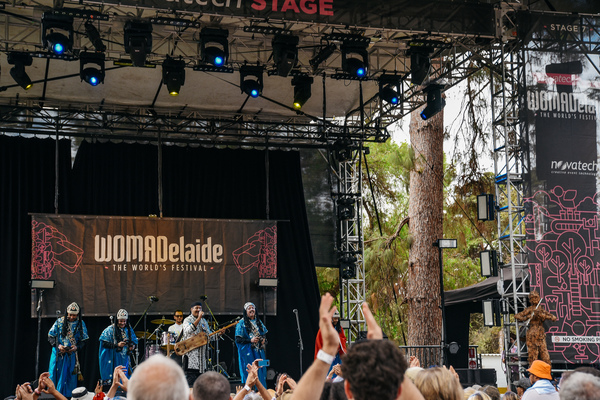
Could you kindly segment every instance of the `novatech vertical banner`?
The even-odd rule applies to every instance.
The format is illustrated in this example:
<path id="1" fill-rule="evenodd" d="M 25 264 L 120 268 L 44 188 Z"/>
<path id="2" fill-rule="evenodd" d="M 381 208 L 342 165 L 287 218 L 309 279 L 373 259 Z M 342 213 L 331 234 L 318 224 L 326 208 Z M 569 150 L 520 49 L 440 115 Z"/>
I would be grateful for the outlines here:
<path id="1" fill-rule="evenodd" d="M 50 215 L 34 214 L 32 218 L 32 250 L 31 279 L 55 280 L 55 288 L 44 291 L 42 316 L 55 316 L 57 311 L 63 311 L 72 300 L 78 302 L 86 315 L 110 315 L 125 307 L 132 315 L 141 314 L 150 304 L 151 295 L 159 299 L 151 305 L 150 313 L 170 315 L 177 309 L 188 310 L 191 303 L 206 295 L 206 303 L 214 314 L 240 314 L 244 303 L 251 300 L 262 310 L 264 293 L 266 314 L 274 315 L 276 311 L 276 289 L 260 290 L 257 285 L 258 278 L 277 278 L 277 226 L 275 221 L 226 220 Z M 35 305 L 32 301 L 32 316 L 36 315 Z"/>
<path id="2" fill-rule="evenodd" d="M 598 196 L 598 119 L 600 78 L 584 54 L 538 52 L 528 52 L 527 74 L 528 86 L 526 97 L 530 135 L 532 168 L 531 180 L 532 194 L 525 202 L 528 212 L 526 217 L 528 258 L 532 289 L 540 292 L 543 306 L 559 319 L 553 323 L 546 323 L 548 349 L 553 362 L 584 364 L 600 362 L 600 240 Z M 571 21 L 557 21 L 541 24 L 539 35 L 543 36 L 558 26 L 566 32 L 579 32 L 582 28 Z"/>

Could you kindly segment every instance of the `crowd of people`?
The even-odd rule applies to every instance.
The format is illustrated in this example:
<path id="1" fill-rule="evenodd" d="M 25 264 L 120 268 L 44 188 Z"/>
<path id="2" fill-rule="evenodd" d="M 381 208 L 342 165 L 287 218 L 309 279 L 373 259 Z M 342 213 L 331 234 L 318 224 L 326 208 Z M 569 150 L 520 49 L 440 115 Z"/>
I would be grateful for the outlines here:
<path id="1" fill-rule="evenodd" d="M 450 367 L 421 368 L 417 358 L 406 359 L 400 349 L 393 342 L 383 339 L 383 334 L 366 303 L 362 307 L 368 329 L 367 340 L 359 341 L 347 348 L 338 324 L 339 318 L 330 295 L 322 296 L 319 312 L 319 331 L 314 361 L 297 382 L 286 374 L 280 374 L 273 388 L 266 388 L 265 369 L 262 365 L 267 329 L 256 317 L 256 307 L 251 302 L 244 305 L 244 318 L 240 320 L 236 328 L 236 340 L 240 354 L 240 366 L 244 372 L 242 385 L 232 394 L 229 381 L 220 373 L 202 370 L 202 352 L 193 364 L 199 372 L 193 379 L 178 363 L 161 354 L 153 355 L 137 366 L 130 376 L 126 360 L 118 359 L 121 350 L 135 345 L 129 334 L 126 310 L 119 310 L 116 322 L 103 332 L 100 345 L 115 351 L 110 358 L 113 368 L 110 388 L 104 393 L 100 380 L 93 394 L 83 388 L 73 388 L 66 394 L 60 390 L 56 380 L 63 386 L 72 384 L 55 371 L 69 370 L 71 376 L 77 362 L 76 352 L 88 339 L 84 324 L 78 317 L 79 309 L 75 303 L 67 308 L 67 316 L 58 321 L 50 332 L 55 350 L 50 366 L 55 372 L 41 373 L 35 388 L 29 383 L 17 385 L 15 393 L 16 400 L 36 400 L 44 393 L 61 400 L 71 397 L 75 400 L 106 400 L 124 397 L 133 400 L 361 400 L 560 400 L 588 400 L 600 398 L 600 371 L 588 366 L 564 373 L 558 382 L 552 378 L 550 363 L 535 359 L 528 368 L 529 378 L 513 382 L 514 390 L 501 394 L 495 386 L 474 386 L 463 389 L 457 373 Z M 183 324 L 181 334 L 210 329 L 203 321 L 200 304 L 192 304 L 191 314 Z"/>

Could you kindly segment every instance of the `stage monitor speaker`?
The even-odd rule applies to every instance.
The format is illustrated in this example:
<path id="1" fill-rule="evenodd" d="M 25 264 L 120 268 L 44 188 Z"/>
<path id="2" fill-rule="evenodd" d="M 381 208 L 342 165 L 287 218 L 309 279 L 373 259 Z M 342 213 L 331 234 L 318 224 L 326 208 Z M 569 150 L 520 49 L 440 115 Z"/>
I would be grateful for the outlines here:
<path id="1" fill-rule="evenodd" d="M 458 368 L 454 370 L 459 374 L 460 381 L 463 387 L 468 387 L 477 384 L 482 386 L 487 385 L 492 385 L 497 386 L 497 381 L 496 370 L 492 368 L 484 369 L 472 369 Z"/>

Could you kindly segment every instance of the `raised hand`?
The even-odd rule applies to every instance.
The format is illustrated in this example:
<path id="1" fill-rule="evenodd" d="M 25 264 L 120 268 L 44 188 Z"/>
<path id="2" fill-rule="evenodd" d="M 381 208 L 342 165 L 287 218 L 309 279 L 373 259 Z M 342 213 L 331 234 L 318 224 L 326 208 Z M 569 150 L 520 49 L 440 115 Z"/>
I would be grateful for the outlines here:
<path id="1" fill-rule="evenodd" d="M 368 330 L 367 337 L 369 339 L 383 339 L 383 333 L 380 327 L 377 323 L 366 302 L 362 304 L 363 315 L 364 315 Z"/>

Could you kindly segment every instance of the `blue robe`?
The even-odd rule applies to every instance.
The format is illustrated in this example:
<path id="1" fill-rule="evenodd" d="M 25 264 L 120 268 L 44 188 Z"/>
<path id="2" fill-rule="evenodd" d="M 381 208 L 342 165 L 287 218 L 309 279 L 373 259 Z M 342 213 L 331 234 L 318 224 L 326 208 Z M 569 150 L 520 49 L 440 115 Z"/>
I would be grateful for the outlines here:
<path id="1" fill-rule="evenodd" d="M 129 358 L 127 353 L 128 349 L 127 345 L 121 348 L 120 347 L 109 347 L 111 343 L 114 346 L 118 343 L 115 338 L 114 331 L 114 326 L 110 324 L 102 333 L 100 337 L 99 354 L 99 362 L 101 378 L 103 380 L 112 380 L 113 376 L 114 368 L 119 365 L 122 365 L 126 367 L 126 375 L 130 377 L 130 371 Z M 137 348 L 138 340 L 133 330 L 129 325 L 124 328 L 125 335 L 130 344 L 133 343 Z"/>
<path id="2" fill-rule="evenodd" d="M 72 396 L 72 390 L 77 387 L 77 375 L 73 373 L 76 363 L 76 352 L 61 354 L 58 349 L 58 345 L 68 346 L 72 346 L 71 341 L 66 337 L 61 335 L 65 319 L 65 317 L 60 317 L 53 325 L 48 333 L 49 339 L 56 340 L 55 344 L 52 350 L 49 367 L 50 378 L 55 384 L 57 390 L 67 398 Z M 84 346 L 84 341 L 89 338 L 86 326 L 82 320 L 77 320 L 73 322 L 68 322 L 78 350 Z M 82 331 L 78 330 L 81 323 Z"/>
<path id="3" fill-rule="evenodd" d="M 235 332 L 237 349 L 238 349 L 239 366 L 242 383 L 246 383 L 247 375 L 246 366 L 258 359 L 266 359 L 266 357 L 264 349 L 258 349 L 249 342 L 255 335 L 249 335 L 245 327 L 245 322 L 243 318 L 237 323 Z M 263 386 L 266 388 L 266 368 L 263 367 L 258 369 L 258 377 Z M 263 326 L 264 328 L 259 330 L 260 335 L 263 336 L 269 331 Z M 249 343 L 239 343 L 237 340 L 239 336 L 243 341 Z"/>

